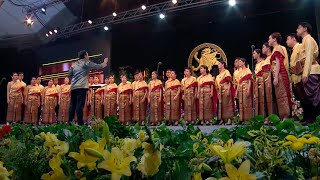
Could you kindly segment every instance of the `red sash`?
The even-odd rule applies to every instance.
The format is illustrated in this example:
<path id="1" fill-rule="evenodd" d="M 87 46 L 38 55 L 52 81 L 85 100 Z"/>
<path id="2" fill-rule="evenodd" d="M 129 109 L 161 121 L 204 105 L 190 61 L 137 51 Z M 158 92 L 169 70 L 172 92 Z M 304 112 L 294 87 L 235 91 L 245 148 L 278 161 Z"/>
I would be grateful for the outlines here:
<path id="1" fill-rule="evenodd" d="M 58 97 L 58 93 L 55 93 L 46 95 L 47 96 L 54 97 Z"/>
<path id="2" fill-rule="evenodd" d="M 271 65 L 269 64 L 262 66 L 262 71 L 266 71 L 271 69 Z"/>
<path id="3" fill-rule="evenodd" d="M 209 82 L 205 82 L 200 85 L 200 87 L 203 87 L 209 85 L 214 85 L 214 82 L 212 81 L 207 81 Z"/>
<path id="4" fill-rule="evenodd" d="M 263 70 L 259 71 L 256 75 L 257 76 L 263 76 Z"/>
<path id="5" fill-rule="evenodd" d="M 148 87 L 146 86 L 142 87 L 141 87 L 135 90 L 135 91 L 148 90 Z"/>
<path id="6" fill-rule="evenodd" d="M 182 86 L 180 85 L 175 85 L 168 88 L 169 89 L 173 89 L 171 90 L 176 89 Z"/>
<path id="7" fill-rule="evenodd" d="M 151 90 L 151 92 L 156 91 L 158 89 L 164 87 L 162 86 L 164 85 L 160 84 L 156 86 L 154 86 Z"/>
<path id="8" fill-rule="evenodd" d="M 113 88 L 109 90 L 108 89 L 107 93 L 116 92 L 117 92 L 117 88 Z"/>
<path id="9" fill-rule="evenodd" d="M 199 83 L 195 82 L 191 84 L 186 87 L 186 89 L 193 88 L 198 86 L 198 84 Z"/>
<path id="10" fill-rule="evenodd" d="M 97 90 L 96 89 L 95 94 L 100 94 L 105 90 L 101 88 Z"/>
<path id="11" fill-rule="evenodd" d="M 133 90 L 132 89 L 128 89 L 123 91 L 119 94 L 132 94 Z"/>
<path id="12" fill-rule="evenodd" d="M 63 92 L 62 94 L 66 95 L 70 94 L 70 91 L 66 91 L 68 92 Z"/>

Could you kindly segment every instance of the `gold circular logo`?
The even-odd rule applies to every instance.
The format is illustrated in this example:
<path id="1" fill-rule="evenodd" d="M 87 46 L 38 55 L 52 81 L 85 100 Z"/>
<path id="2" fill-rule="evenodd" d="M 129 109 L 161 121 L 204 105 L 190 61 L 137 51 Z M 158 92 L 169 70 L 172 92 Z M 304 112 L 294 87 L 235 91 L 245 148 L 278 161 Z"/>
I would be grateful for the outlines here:
<path id="1" fill-rule="evenodd" d="M 192 70 L 194 74 L 199 74 L 196 72 L 198 72 L 201 66 L 202 65 L 206 65 L 208 68 L 209 72 L 211 71 L 213 67 L 218 65 L 219 61 L 224 61 L 227 65 L 227 58 L 223 50 L 218 46 L 214 44 L 210 43 L 204 43 L 200 45 L 193 49 L 189 56 L 188 61 L 188 68 L 189 66 Z"/>

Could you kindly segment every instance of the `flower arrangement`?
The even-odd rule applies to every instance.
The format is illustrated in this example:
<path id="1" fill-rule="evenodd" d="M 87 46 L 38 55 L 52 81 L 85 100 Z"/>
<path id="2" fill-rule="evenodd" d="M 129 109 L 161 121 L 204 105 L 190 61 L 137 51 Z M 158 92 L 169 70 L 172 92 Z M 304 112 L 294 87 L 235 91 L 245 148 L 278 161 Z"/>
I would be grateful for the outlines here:
<path id="1" fill-rule="evenodd" d="M 0 179 L 42 179 L 46 180 L 57 179 L 109 179 L 113 180 L 126 179 L 176 179 L 180 180 L 188 179 L 201 180 L 230 179 L 234 180 L 243 179 L 317 179 L 320 171 L 318 165 L 320 161 L 319 138 L 320 126 L 318 122 L 304 127 L 295 123 L 293 119 L 281 121 L 275 114 L 268 117 L 275 127 L 263 126 L 264 117 L 257 116 L 251 119 L 252 125 L 236 127 L 228 129 L 223 128 L 215 130 L 211 133 L 205 134 L 192 125 L 184 126 L 182 130 L 172 131 L 163 124 L 151 131 L 148 127 L 141 127 L 137 125 L 126 128 L 113 117 L 108 117 L 103 120 L 93 120 L 90 127 L 82 126 L 54 125 L 46 127 L 23 125 L 3 126 L 1 131 L 7 132 L 0 141 Z"/>
<path id="2" fill-rule="evenodd" d="M 304 116 L 303 117 L 303 112 L 304 112 L 301 106 L 300 101 L 297 100 L 293 98 L 292 101 L 293 101 L 292 110 L 292 115 L 293 119 L 297 121 L 301 121 L 302 120 Z"/>

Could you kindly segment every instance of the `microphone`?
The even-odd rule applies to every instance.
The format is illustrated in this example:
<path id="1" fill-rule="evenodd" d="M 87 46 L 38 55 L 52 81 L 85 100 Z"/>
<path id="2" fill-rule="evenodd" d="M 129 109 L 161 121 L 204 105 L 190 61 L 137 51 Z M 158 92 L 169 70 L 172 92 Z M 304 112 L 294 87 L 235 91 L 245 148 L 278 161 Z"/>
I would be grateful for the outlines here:
<path id="1" fill-rule="evenodd" d="M 251 57 L 252 63 L 251 61 L 252 68 L 251 66 L 252 73 L 254 70 L 254 63 L 253 52 L 255 48 L 255 45 L 251 45 L 252 54 L 251 52 L 252 59 Z"/>
<path id="2" fill-rule="evenodd" d="M 157 75 L 158 77 L 159 66 L 162 65 L 162 62 L 158 62 L 157 71 Z"/>
<path id="3" fill-rule="evenodd" d="M 0 82 L 0 85 L 2 85 L 3 81 L 7 80 L 5 79 L 7 78 L 3 77 Z"/>

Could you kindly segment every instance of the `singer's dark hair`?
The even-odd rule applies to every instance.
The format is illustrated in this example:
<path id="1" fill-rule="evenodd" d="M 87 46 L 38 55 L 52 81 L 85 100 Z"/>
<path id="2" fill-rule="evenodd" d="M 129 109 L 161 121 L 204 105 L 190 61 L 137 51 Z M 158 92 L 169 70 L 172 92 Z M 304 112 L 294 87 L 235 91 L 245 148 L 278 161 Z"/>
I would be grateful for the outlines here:
<path id="1" fill-rule="evenodd" d="M 184 70 L 189 70 L 190 74 L 191 72 L 192 71 L 190 67 L 185 67 Z"/>
<path id="2" fill-rule="evenodd" d="M 268 44 L 270 43 L 266 42 L 262 45 L 264 46 L 270 50 L 272 52 L 273 51 L 273 47 Z"/>
<path id="3" fill-rule="evenodd" d="M 177 74 L 175 70 L 171 70 L 172 73 L 173 71 L 176 76 Z"/>
<path id="4" fill-rule="evenodd" d="M 42 77 L 39 75 L 35 77 L 37 78 L 37 79 Z"/>
<path id="5" fill-rule="evenodd" d="M 95 77 L 91 75 L 90 77 L 89 75 L 89 78 L 93 78 Z"/>
<path id="6" fill-rule="evenodd" d="M 296 38 L 294 39 L 298 42 L 300 39 L 297 35 L 296 33 L 291 33 L 287 35 L 287 37 Z"/>
<path id="7" fill-rule="evenodd" d="M 209 73 L 208 67 L 205 65 L 201 65 L 200 68 L 204 68 L 206 71 L 206 73 Z"/>
<path id="8" fill-rule="evenodd" d="M 156 75 L 158 79 L 158 76 L 157 71 L 152 71 L 151 74 L 153 73 L 157 74 Z"/>
<path id="9" fill-rule="evenodd" d="M 135 70 L 135 75 L 136 75 L 140 73 L 142 73 L 142 71 L 141 70 L 137 70 L 136 72 Z"/>
<path id="10" fill-rule="evenodd" d="M 240 57 L 236 57 L 235 60 L 240 60 L 242 58 Z"/>
<path id="11" fill-rule="evenodd" d="M 123 73 L 123 74 L 120 75 L 120 77 L 127 77 L 127 75 Z"/>
<path id="12" fill-rule="evenodd" d="M 58 77 L 54 77 L 53 80 L 58 80 L 59 78 Z"/>
<path id="13" fill-rule="evenodd" d="M 303 28 L 307 28 L 307 31 L 310 35 L 312 32 L 312 27 L 310 23 L 306 22 L 300 22 L 299 21 L 298 26 L 302 26 Z"/>
<path id="14" fill-rule="evenodd" d="M 241 61 L 245 63 L 245 67 L 247 64 L 247 60 L 244 58 L 240 58 L 240 62 Z"/>
<path id="15" fill-rule="evenodd" d="M 171 69 L 167 69 L 166 72 L 170 71 L 174 71 Z"/>
<path id="16" fill-rule="evenodd" d="M 24 73 L 23 72 L 19 72 L 16 74 L 20 75 L 24 75 Z"/>
<path id="17" fill-rule="evenodd" d="M 260 58 L 261 58 L 265 59 L 266 57 L 262 52 L 262 50 L 260 49 L 255 49 L 254 52 L 257 52 L 255 53 L 259 54 Z"/>
<path id="18" fill-rule="evenodd" d="M 84 58 L 87 53 L 87 51 L 86 50 L 82 50 L 78 52 L 78 58 L 80 59 L 84 59 Z"/>
<path id="19" fill-rule="evenodd" d="M 16 72 L 12 72 L 12 75 L 17 74 L 18 76 L 18 73 Z"/>
<path id="20" fill-rule="evenodd" d="M 108 78 L 112 77 L 116 77 L 115 76 L 114 74 L 110 74 L 108 77 Z"/>
<path id="21" fill-rule="evenodd" d="M 227 69 L 227 65 L 225 61 L 222 60 L 218 61 L 222 64 L 223 64 L 224 69 Z"/>
<path id="22" fill-rule="evenodd" d="M 270 35 L 273 39 L 276 39 L 277 43 L 280 44 L 281 44 L 282 40 L 282 37 L 280 33 L 279 32 L 275 32 Z"/>
<path id="23" fill-rule="evenodd" d="M 37 79 L 34 75 L 33 77 L 32 75 L 31 80 L 33 79 Z"/>

